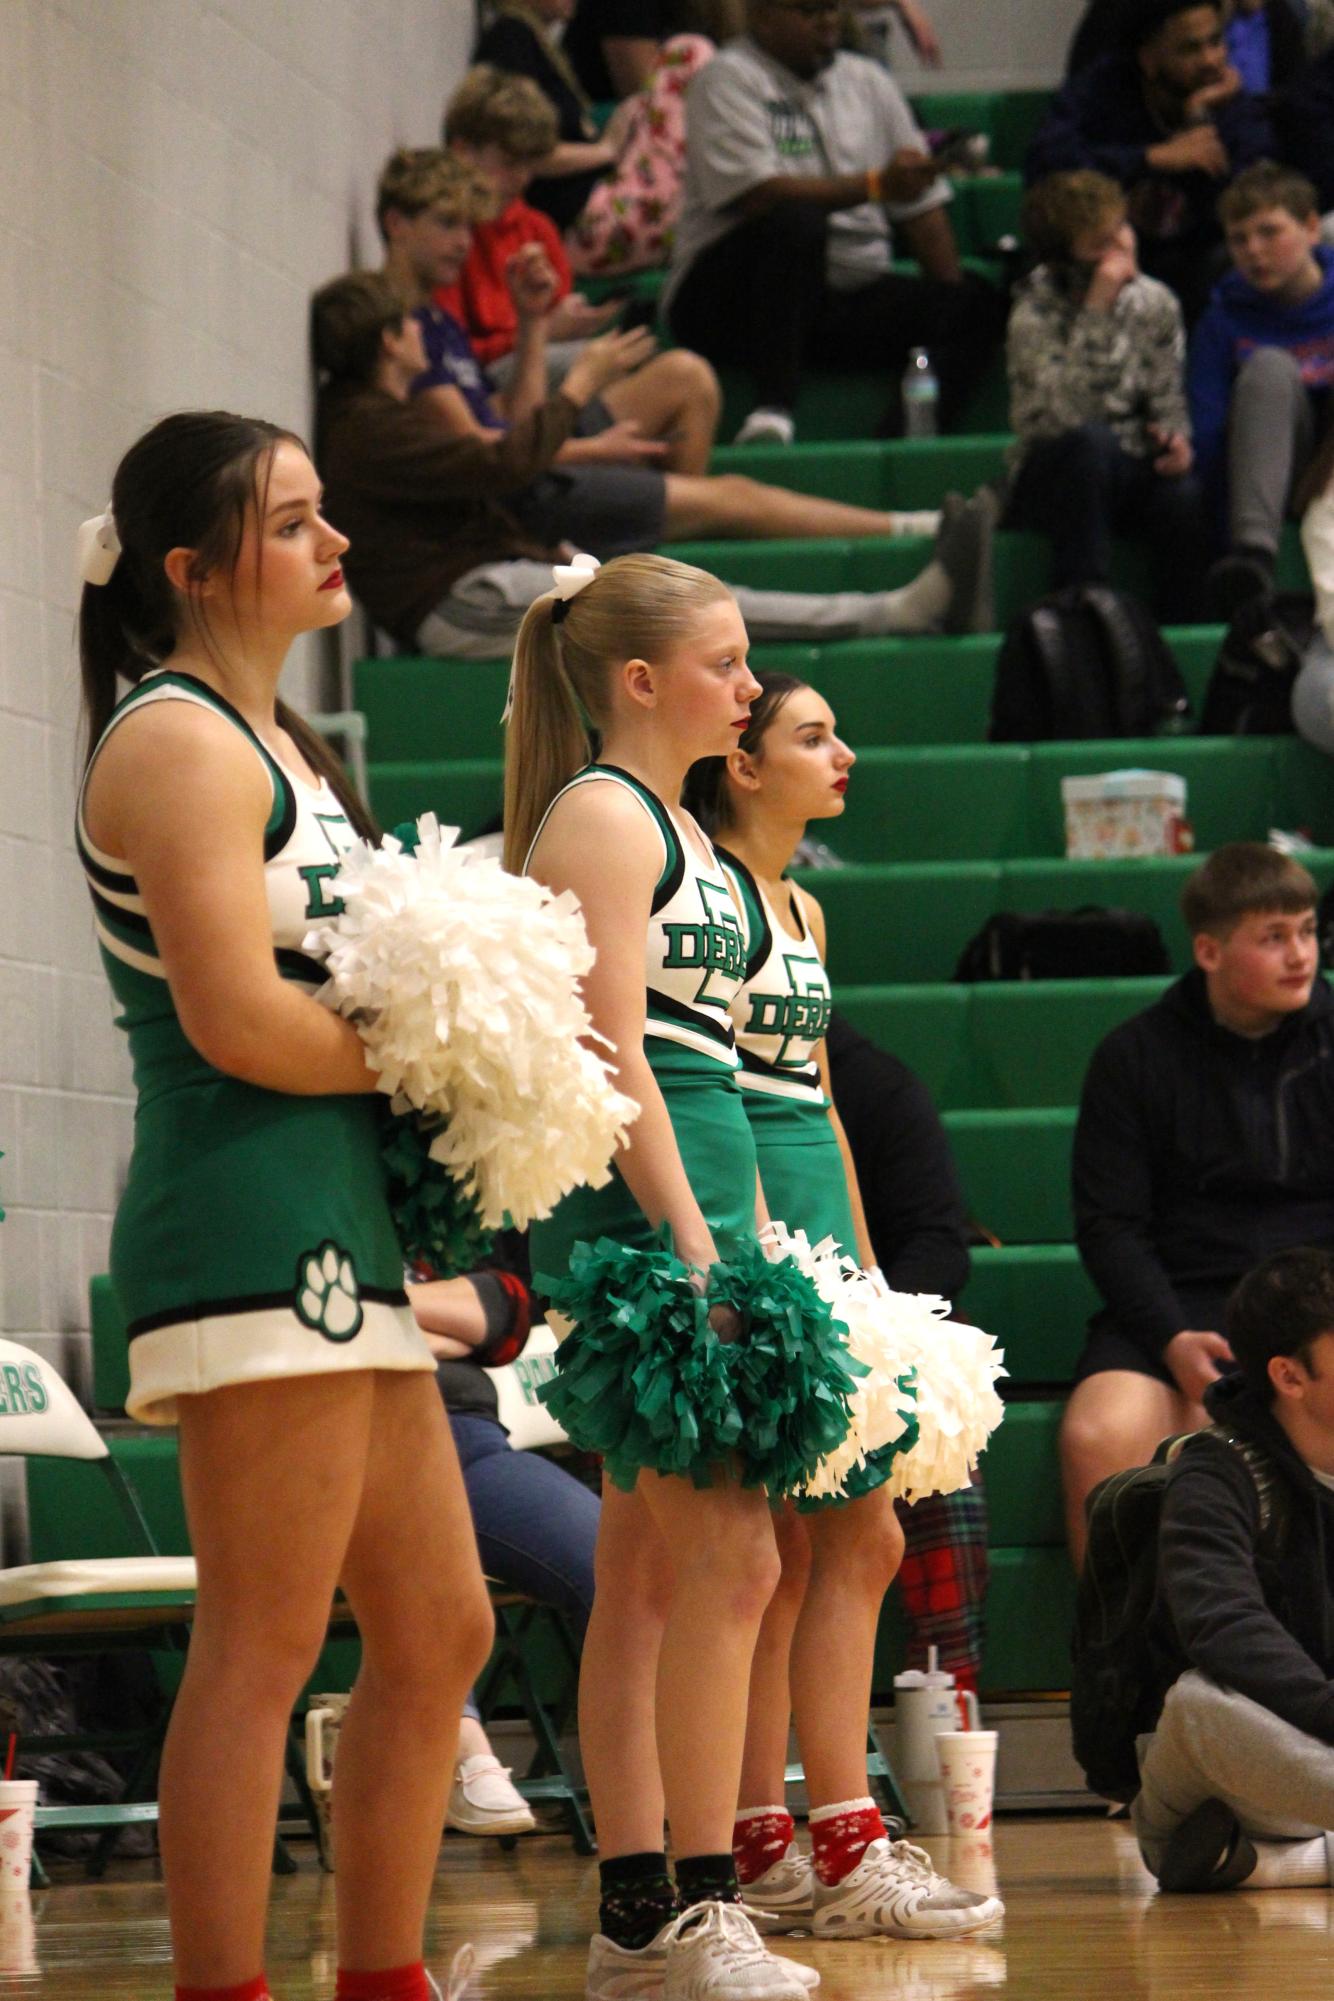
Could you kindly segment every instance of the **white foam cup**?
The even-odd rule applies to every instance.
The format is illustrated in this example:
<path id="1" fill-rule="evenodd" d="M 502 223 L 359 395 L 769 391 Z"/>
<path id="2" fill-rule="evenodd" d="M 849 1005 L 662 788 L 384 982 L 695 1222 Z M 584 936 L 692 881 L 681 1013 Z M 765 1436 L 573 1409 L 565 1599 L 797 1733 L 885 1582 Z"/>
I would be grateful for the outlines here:
<path id="1" fill-rule="evenodd" d="M 0 1780 L 0 1886 L 7 1892 L 17 1886 L 26 1891 L 29 1885 L 38 1788 L 36 1780 Z"/>
<path id="2" fill-rule="evenodd" d="M 990 1729 L 938 1732 L 935 1741 L 939 1762 L 949 1831 L 951 1835 L 976 1835 L 991 1827 L 998 1734 Z"/>
<path id="3" fill-rule="evenodd" d="M 40 1970 L 36 1952 L 34 1914 L 27 1884 L 7 1879 L 0 1888 L 0 1976 L 35 1973 Z"/>

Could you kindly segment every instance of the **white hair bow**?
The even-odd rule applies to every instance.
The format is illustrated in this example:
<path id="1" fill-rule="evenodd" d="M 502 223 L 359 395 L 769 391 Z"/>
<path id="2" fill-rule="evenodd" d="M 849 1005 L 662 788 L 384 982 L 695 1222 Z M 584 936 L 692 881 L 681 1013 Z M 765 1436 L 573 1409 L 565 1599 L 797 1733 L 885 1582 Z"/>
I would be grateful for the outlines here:
<path id="1" fill-rule="evenodd" d="M 567 602 L 574 597 L 589 584 L 600 567 L 599 559 L 587 553 L 577 553 L 568 565 L 554 565 L 553 570 L 553 593 L 558 599 Z"/>
<path id="2" fill-rule="evenodd" d="M 556 608 L 553 612 L 553 624 L 558 624 L 563 617 L 565 606 L 589 584 L 601 566 L 599 560 L 590 554 L 580 552 L 567 564 L 553 565 L 553 587 L 551 595 L 556 601 Z M 515 676 L 512 664 L 505 703 L 501 718 L 502 725 L 509 722 L 513 708 L 515 692 Z"/>
<path id="3" fill-rule="evenodd" d="M 94 586 L 104 586 L 110 580 L 122 552 L 122 548 L 111 507 L 109 505 L 102 513 L 81 523 L 77 531 L 76 546 L 78 576 L 83 583 Z"/>

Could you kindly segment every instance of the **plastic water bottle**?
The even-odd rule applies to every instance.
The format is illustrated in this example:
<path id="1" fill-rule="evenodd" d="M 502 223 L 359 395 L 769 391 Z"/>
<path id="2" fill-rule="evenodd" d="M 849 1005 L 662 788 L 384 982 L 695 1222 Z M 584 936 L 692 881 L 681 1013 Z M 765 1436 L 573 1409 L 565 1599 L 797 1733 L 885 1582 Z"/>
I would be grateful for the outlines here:
<path id="1" fill-rule="evenodd" d="M 923 348 L 914 348 L 910 353 L 901 383 L 905 436 L 909 439 L 935 437 L 938 433 L 939 385 L 928 351 Z"/>

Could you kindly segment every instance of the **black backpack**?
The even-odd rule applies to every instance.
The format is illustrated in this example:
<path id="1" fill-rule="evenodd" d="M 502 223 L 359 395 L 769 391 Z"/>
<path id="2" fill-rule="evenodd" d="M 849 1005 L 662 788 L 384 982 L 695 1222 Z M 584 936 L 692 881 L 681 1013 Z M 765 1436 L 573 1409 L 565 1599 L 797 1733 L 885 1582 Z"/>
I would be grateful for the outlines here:
<path id="1" fill-rule="evenodd" d="M 1180 1435 L 1161 1443 L 1150 1465 L 1115 1474 L 1096 1485 L 1086 1503 L 1089 1542 L 1077 1592 L 1072 1652 L 1070 1715 L 1074 1754 L 1093 1793 L 1128 1803 L 1140 1788 L 1135 1739 L 1155 1728 L 1166 1693 L 1178 1670 L 1168 1668 L 1151 1638 L 1150 1614 L 1157 1595 L 1158 1537 L 1163 1496 L 1171 1465 L 1194 1436 L 1219 1438 L 1243 1459 L 1255 1483 L 1259 1505 L 1259 1546 L 1271 1554 L 1280 1547 L 1287 1529 L 1287 1493 L 1267 1455 L 1256 1445 L 1215 1424 L 1202 1433 Z"/>
<path id="2" fill-rule="evenodd" d="M 1051 909 L 1034 913 L 999 912 L 993 915 L 963 949 L 953 976 L 960 983 L 994 980 L 1136 977 L 1168 972 L 1170 958 L 1155 920 L 1137 911 L 1089 905 L 1070 910 Z"/>
<path id="3" fill-rule="evenodd" d="M 1150 612 L 1133 597 L 1101 584 L 1060 589 L 1010 622 L 998 655 L 988 736 L 992 743 L 1144 736 L 1181 725 L 1189 715 L 1189 699 L 1176 662 Z"/>
<path id="4" fill-rule="evenodd" d="M 1314 598 L 1310 593 L 1285 593 L 1249 600 L 1237 609 L 1221 644 L 1206 691 L 1200 725 L 1201 735 L 1266 735 L 1292 733 L 1291 698 L 1293 685 L 1316 630 Z"/>

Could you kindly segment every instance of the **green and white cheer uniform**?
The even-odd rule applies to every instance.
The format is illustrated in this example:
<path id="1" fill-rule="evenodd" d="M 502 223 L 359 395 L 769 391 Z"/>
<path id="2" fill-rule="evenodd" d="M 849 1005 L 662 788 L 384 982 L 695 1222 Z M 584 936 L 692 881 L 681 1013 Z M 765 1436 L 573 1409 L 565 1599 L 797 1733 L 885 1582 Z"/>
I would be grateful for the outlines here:
<path id="1" fill-rule="evenodd" d="M 639 802 L 659 833 L 663 855 L 646 938 L 646 1057 L 663 1094 L 690 1185 L 722 1258 L 743 1239 L 754 1239 L 755 1147 L 735 1080 L 737 1061 L 729 1008 L 744 971 L 741 921 L 728 881 L 716 861 L 706 864 L 673 812 L 636 778 L 612 765 L 592 764 L 577 774 L 557 796 L 591 783 L 619 784 Z M 573 1190 L 549 1218 L 531 1226 L 533 1271 L 556 1274 L 566 1268 L 574 1243 L 606 1237 L 629 1248 L 655 1248 L 655 1234 L 618 1171 L 604 1188 Z"/>
<path id="2" fill-rule="evenodd" d="M 177 1397 L 236 1383 L 362 1369 L 434 1369 L 434 1362 L 406 1302 L 400 1251 L 386 1199 L 379 1147 L 380 1099 L 375 1095 L 295 1096 L 250 1085 L 217 1071 L 193 1048 L 182 1028 L 135 879 L 122 860 L 99 851 L 88 837 L 80 795 L 76 842 L 93 900 L 101 954 L 130 1044 L 137 1095 L 133 1152 L 112 1235 L 111 1272 L 130 1333 L 131 1415 L 151 1423 L 175 1422 Z M 308 928 L 340 908 L 328 888 L 354 835 L 327 780 L 316 787 L 283 769 L 227 700 L 193 677 L 163 669 L 147 675 L 116 709 L 98 746 L 129 716 L 161 700 L 193 702 L 226 718 L 254 749 L 273 791 L 262 856 L 275 959 L 280 975 L 312 994 L 324 983 L 323 966 L 302 949 Z"/>
<path id="3" fill-rule="evenodd" d="M 757 1147 L 761 1180 L 770 1214 L 793 1230 L 803 1230 L 813 1245 L 831 1235 L 852 1258 L 858 1254 L 843 1157 L 828 1116 L 829 1106 L 815 1058 L 828 1027 L 832 1004 L 830 982 L 794 889 L 789 891 L 789 919 L 798 936 L 783 927 L 748 867 L 724 848 L 719 856 L 733 884 L 746 926 L 746 974 L 731 1003 L 739 1060 L 738 1080 Z"/>
<path id="4" fill-rule="evenodd" d="M 789 914 L 798 936 L 785 929 L 747 866 L 724 848 L 718 851 L 733 887 L 746 924 L 746 974 L 731 1003 L 740 1064 L 738 1080 L 757 1149 L 760 1179 L 770 1215 L 793 1231 L 803 1231 L 813 1247 L 829 1236 L 854 1260 L 858 1251 L 844 1160 L 833 1129 L 815 1055 L 827 1030 L 832 1006 L 830 982 L 794 889 L 789 891 Z M 848 1475 L 842 1494 L 797 1500 L 801 1513 L 842 1504 L 884 1484 L 896 1457 L 916 1440 L 915 1425 L 899 1442 L 877 1451 Z"/>

